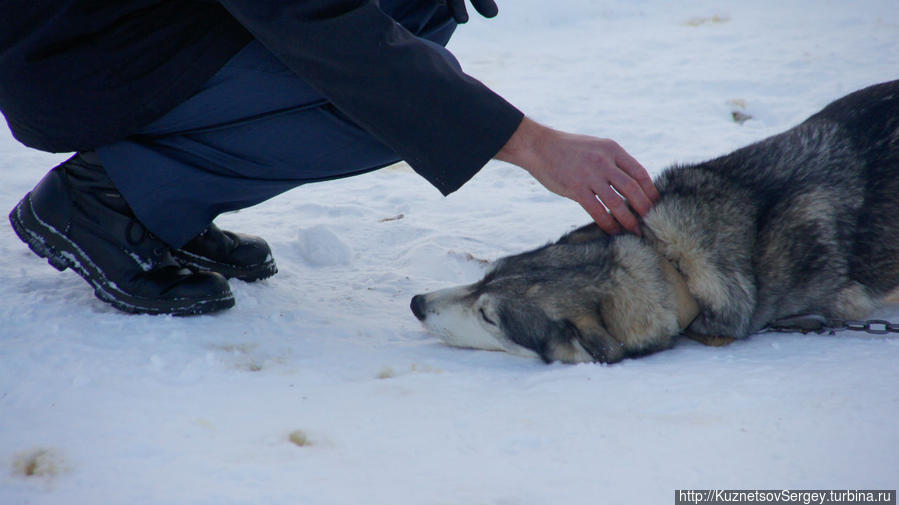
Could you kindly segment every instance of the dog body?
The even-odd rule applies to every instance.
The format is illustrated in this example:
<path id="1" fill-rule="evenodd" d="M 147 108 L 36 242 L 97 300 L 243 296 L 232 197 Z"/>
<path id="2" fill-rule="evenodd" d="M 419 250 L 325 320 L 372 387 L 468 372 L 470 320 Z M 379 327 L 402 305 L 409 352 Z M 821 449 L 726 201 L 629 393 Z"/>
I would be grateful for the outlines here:
<path id="1" fill-rule="evenodd" d="M 899 285 L 899 80 L 868 87 L 839 99 L 794 128 L 716 159 L 693 165 L 673 166 L 654 181 L 662 197 L 642 221 L 643 237 L 604 234 L 595 224 L 587 225 L 540 249 L 498 260 L 481 281 L 472 284 L 413 297 L 413 313 L 450 345 L 533 354 L 548 362 L 615 361 L 668 348 L 682 331 L 696 336 L 742 338 L 781 318 L 810 313 L 830 318 L 861 319 L 871 312 L 884 296 Z"/>

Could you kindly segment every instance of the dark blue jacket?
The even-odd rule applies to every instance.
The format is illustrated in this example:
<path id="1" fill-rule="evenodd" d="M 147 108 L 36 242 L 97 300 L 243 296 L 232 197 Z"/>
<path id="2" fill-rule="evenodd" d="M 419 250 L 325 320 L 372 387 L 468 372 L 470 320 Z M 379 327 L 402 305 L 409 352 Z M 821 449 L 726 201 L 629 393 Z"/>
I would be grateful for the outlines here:
<path id="1" fill-rule="evenodd" d="M 250 39 L 255 37 L 290 68 L 356 122 L 397 153 L 444 194 L 454 191 L 478 171 L 506 142 L 523 118 L 520 111 L 464 72 L 449 52 L 411 34 L 380 9 L 377 0 L 221 0 L 217 2 L 178 0 L 133 0 L 112 2 L 100 0 L 7 0 L 0 16 L 0 107 L 15 137 L 28 146 L 54 153 L 87 150 L 122 139 L 188 98 Z M 442 8 L 442 0 L 405 0 Z"/>

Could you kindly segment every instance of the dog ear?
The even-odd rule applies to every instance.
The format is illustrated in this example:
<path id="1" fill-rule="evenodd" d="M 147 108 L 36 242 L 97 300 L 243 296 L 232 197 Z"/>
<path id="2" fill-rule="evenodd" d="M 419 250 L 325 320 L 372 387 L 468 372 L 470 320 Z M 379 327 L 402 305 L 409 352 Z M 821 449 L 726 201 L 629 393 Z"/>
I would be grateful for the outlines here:
<path id="1" fill-rule="evenodd" d="M 625 357 L 625 350 L 622 344 L 612 337 L 597 318 L 592 315 L 586 315 L 573 320 L 566 320 L 567 332 L 572 343 L 576 344 L 592 357 L 593 361 L 604 363 L 613 363 L 619 361 Z"/>
<path id="2" fill-rule="evenodd" d="M 599 342 L 602 337 L 598 334 L 583 332 L 573 321 L 566 319 L 552 319 L 545 317 L 509 317 L 509 313 L 505 312 L 500 316 L 503 326 L 508 332 L 510 339 L 516 344 L 533 351 L 546 363 L 558 362 L 571 363 L 596 362 L 610 362 L 616 360 L 609 360 L 604 346 L 592 342 Z M 522 321 L 527 321 L 531 324 L 523 325 Z M 542 311 L 538 316 L 543 316 Z"/>
<path id="3" fill-rule="evenodd" d="M 660 331 L 655 315 L 642 313 L 631 303 L 615 303 L 614 297 L 604 297 L 595 309 L 595 313 L 583 315 L 568 322 L 572 329 L 572 335 L 579 345 L 597 361 L 604 363 L 615 363 L 627 357 L 648 354 L 671 346 L 677 333 L 676 327 L 674 332 Z M 643 313 L 654 309 L 644 307 Z M 655 312 L 661 312 L 660 308 L 656 307 Z"/>
<path id="4" fill-rule="evenodd" d="M 669 346 L 673 339 L 679 332 L 677 304 L 668 299 L 671 289 L 663 276 L 633 276 L 630 272 L 634 270 L 621 269 L 618 281 L 609 285 L 609 289 L 600 296 L 597 308 L 598 316 L 603 328 L 620 348 L 616 355 L 643 354 Z"/>

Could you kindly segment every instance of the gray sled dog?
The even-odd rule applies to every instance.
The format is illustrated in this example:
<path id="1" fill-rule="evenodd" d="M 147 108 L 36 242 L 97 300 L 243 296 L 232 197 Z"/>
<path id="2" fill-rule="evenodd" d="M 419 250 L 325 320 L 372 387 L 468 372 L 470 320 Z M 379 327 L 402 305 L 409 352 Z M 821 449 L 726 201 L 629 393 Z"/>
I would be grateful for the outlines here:
<path id="1" fill-rule="evenodd" d="M 710 344 L 742 338 L 778 320 L 802 314 L 817 314 L 827 318 L 858 319 L 866 317 L 899 282 L 899 80 L 868 87 L 837 100 L 794 128 L 709 162 L 668 168 L 654 181 L 662 197 L 642 221 L 643 238 L 626 234 L 607 236 L 594 223 L 577 229 L 556 242 L 526 253 L 498 259 L 480 282 L 413 297 L 412 311 L 423 324 L 450 345 L 536 356 L 547 362 L 612 362 L 669 348 L 681 332 Z"/>

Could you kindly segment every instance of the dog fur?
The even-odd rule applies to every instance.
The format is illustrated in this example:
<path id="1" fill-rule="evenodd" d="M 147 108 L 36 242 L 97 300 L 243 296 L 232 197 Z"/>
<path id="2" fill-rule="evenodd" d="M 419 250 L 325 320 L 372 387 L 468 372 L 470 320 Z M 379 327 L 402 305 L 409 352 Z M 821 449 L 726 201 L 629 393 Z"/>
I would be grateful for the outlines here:
<path id="1" fill-rule="evenodd" d="M 719 337 L 741 339 L 784 317 L 814 313 L 828 318 L 859 319 L 866 317 L 899 283 L 899 80 L 868 87 L 837 100 L 793 129 L 704 163 L 670 167 L 654 180 L 662 197 L 641 222 L 643 237 L 625 234 L 610 236 L 591 223 L 542 248 L 498 260 L 480 282 L 413 297 L 412 310 L 424 325 L 450 345 L 512 352 L 555 362 L 611 362 L 668 348 L 682 332 L 707 340 Z M 695 310 L 686 309 L 684 297 L 695 301 Z"/>

